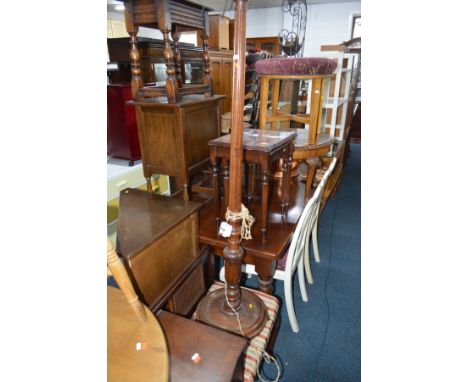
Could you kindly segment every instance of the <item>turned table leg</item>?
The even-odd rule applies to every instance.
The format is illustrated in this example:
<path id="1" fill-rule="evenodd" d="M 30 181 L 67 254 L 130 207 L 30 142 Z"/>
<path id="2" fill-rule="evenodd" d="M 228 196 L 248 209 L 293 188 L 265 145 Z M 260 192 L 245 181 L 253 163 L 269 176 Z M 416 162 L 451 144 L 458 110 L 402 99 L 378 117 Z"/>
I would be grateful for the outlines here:
<path id="1" fill-rule="evenodd" d="M 283 158 L 282 175 L 282 187 L 283 201 L 281 205 L 282 209 L 282 215 L 285 215 L 289 205 L 290 182 L 291 166 L 292 159 L 291 152 L 289 149 L 287 157 Z"/>
<path id="2" fill-rule="evenodd" d="M 255 258 L 254 262 L 255 264 L 255 270 L 258 275 L 258 289 L 263 292 L 272 295 L 273 293 L 273 274 L 276 266 L 276 262 L 261 258 Z"/>
<path id="3" fill-rule="evenodd" d="M 268 164 L 263 163 L 262 166 L 262 197 L 261 226 L 261 230 L 263 234 L 263 238 L 265 241 L 265 236 L 267 229 L 267 214 L 269 190 L 269 168 Z"/>
<path id="4" fill-rule="evenodd" d="M 220 214 L 220 205 L 219 207 L 220 199 L 219 178 L 218 160 L 215 156 L 211 156 L 211 160 L 213 175 L 213 185 L 215 200 L 215 217 L 217 225 L 217 228 L 219 228 Z"/>

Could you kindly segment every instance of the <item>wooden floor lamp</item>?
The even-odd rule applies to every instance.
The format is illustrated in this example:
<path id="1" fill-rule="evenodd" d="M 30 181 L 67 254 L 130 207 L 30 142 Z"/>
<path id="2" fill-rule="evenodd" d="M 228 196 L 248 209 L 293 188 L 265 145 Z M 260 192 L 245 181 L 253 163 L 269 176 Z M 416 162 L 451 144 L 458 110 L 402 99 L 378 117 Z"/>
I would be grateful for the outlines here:
<path id="1" fill-rule="evenodd" d="M 244 249 L 240 246 L 241 234 L 241 225 L 242 165 L 243 110 L 245 79 L 246 19 L 246 6 L 247 0 L 235 0 L 235 15 L 233 71 L 232 119 L 230 157 L 230 173 L 228 203 L 228 208 L 231 213 L 228 223 L 232 226 L 232 233 L 228 240 L 228 245 L 224 250 L 226 289 L 221 289 L 209 294 L 202 299 L 197 309 L 197 319 L 205 323 L 251 338 L 255 337 L 263 328 L 268 317 L 266 305 L 251 291 L 239 288 L 242 261 L 244 256 Z"/>

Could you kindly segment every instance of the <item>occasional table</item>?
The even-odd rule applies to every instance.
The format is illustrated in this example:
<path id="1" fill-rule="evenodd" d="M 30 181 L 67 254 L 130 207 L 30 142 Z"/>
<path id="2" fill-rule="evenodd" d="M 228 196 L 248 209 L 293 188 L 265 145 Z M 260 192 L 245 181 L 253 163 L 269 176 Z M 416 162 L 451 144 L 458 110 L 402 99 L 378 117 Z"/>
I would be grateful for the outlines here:
<path id="1" fill-rule="evenodd" d="M 281 214 L 284 215 L 289 204 L 290 173 L 292 154 L 294 150 L 295 132 L 251 129 L 244 129 L 243 134 L 243 159 L 249 166 L 249 185 L 247 189 L 252 190 L 255 177 L 251 164 L 259 164 L 261 168 L 262 182 L 261 232 L 265 235 L 267 228 L 267 218 L 269 189 L 270 171 L 272 163 L 282 158 L 283 162 L 282 170 L 283 174 L 282 191 Z M 225 200 L 227 200 L 229 180 L 229 173 L 228 166 L 230 154 L 231 135 L 229 134 L 209 141 L 210 157 L 211 163 L 213 167 L 213 184 L 215 197 L 216 219 L 219 222 L 219 201 L 220 197 L 219 176 L 219 168 L 218 163 L 220 158 L 223 167 Z"/>
<path id="2" fill-rule="evenodd" d="M 128 303 L 120 289 L 108 286 L 107 291 L 107 380 L 111 382 L 138 381 L 165 382 L 169 381 L 169 358 L 168 349 L 163 330 L 159 322 L 150 310 L 145 306 L 147 323 L 141 323 Z"/>

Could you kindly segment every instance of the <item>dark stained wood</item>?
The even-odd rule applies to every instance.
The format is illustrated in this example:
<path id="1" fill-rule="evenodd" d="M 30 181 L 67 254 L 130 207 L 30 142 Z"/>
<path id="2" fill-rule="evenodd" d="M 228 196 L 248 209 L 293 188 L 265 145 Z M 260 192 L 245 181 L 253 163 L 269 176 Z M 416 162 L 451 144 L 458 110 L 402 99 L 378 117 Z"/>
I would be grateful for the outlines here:
<path id="1" fill-rule="evenodd" d="M 197 381 L 212 382 L 243 381 L 244 351 L 248 344 L 246 339 L 241 337 L 165 311 L 160 311 L 157 316 L 166 335 L 170 356 L 170 381 L 175 382 Z M 193 363 L 191 358 L 194 353 L 199 353 L 201 360 L 197 365 Z"/>
<path id="2" fill-rule="evenodd" d="M 107 155 L 114 157 L 129 160 L 131 165 L 133 161 L 141 159 L 140 146 L 139 142 L 137 125 L 134 107 L 127 105 L 126 102 L 132 98 L 131 87 L 128 85 L 107 85 L 107 123 L 108 127 L 107 142 Z"/>
<path id="3" fill-rule="evenodd" d="M 251 338 L 260 333 L 267 319 L 267 310 L 265 304 L 253 293 L 245 290 L 241 293 L 239 285 L 241 267 L 244 251 L 240 246 L 241 222 L 240 216 L 230 218 L 228 222 L 232 227 L 232 232 L 228 240 L 228 245 L 224 250 L 227 291 L 219 290 L 207 296 L 202 300 L 197 308 L 197 316 L 200 321 L 216 326 L 235 333 L 241 333 L 236 320 L 232 320 L 233 316 L 231 309 L 236 311 L 240 318 L 244 335 Z M 229 171 L 230 175 L 229 184 L 228 205 L 231 213 L 239 213 L 241 209 L 242 187 L 242 140 L 245 79 L 245 46 L 246 24 L 246 0 L 236 0 L 235 7 L 235 28 L 233 66 L 232 126 L 231 132 L 230 161 Z"/>
<path id="4" fill-rule="evenodd" d="M 136 48 L 137 40 L 136 34 L 140 26 L 159 29 L 163 34 L 163 40 L 165 44 L 164 57 L 167 68 L 167 77 L 165 87 L 165 94 L 162 88 L 157 89 L 161 95 L 167 96 L 168 102 L 172 103 L 180 101 L 182 94 L 179 90 L 185 87 L 183 83 L 181 87 L 180 63 L 177 59 L 177 52 L 173 51 L 169 38 L 169 33 L 177 37 L 180 32 L 198 30 L 203 32 L 204 40 L 207 41 L 209 34 L 208 13 L 211 9 L 186 0 L 165 0 L 161 1 L 143 0 L 124 0 L 126 25 L 128 31 L 131 37 L 132 47 L 130 55 L 132 62 L 132 88 L 135 98 L 143 99 L 148 96 L 143 85 L 140 74 L 138 52 Z M 192 85 L 191 91 L 201 93 L 208 96 L 213 95 L 211 84 L 209 58 L 206 52 L 208 47 L 204 43 L 203 58 L 205 62 L 205 74 L 203 86 Z"/>
<path id="5" fill-rule="evenodd" d="M 246 45 L 247 51 L 252 50 L 250 49 L 265 50 L 273 56 L 277 56 L 281 54 L 281 47 L 278 40 L 278 36 L 274 36 L 270 37 L 246 38 Z"/>
<path id="6" fill-rule="evenodd" d="M 139 37 L 137 47 L 139 58 L 140 74 L 143 82 L 148 85 L 157 81 L 154 70 L 154 65 L 160 64 L 164 64 L 164 40 Z M 118 63 L 120 69 L 116 72 L 109 72 L 109 76 L 113 84 L 120 83 L 131 83 L 131 77 L 129 51 L 130 42 L 130 38 L 111 38 L 107 40 L 108 53 L 109 53 L 109 61 Z M 199 84 L 203 84 L 202 55 L 202 48 L 190 44 L 178 42 L 178 47 L 176 50 L 176 44 L 171 43 L 175 52 L 176 58 L 180 55 L 180 71 L 185 83 L 184 70 L 184 64 L 201 69 L 197 71 L 192 70 L 192 83 Z"/>
<path id="7" fill-rule="evenodd" d="M 281 213 L 284 214 L 288 204 L 289 194 L 290 160 L 294 147 L 294 140 L 296 136 L 296 132 L 284 131 L 276 131 L 252 129 L 244 129 L 243 134 L 243 141 L 242 160 L 250 164 L 255 163 L 260 165 L 262 177 L 262 209 L 260 219 L 263 234 L 267 229 L 267 217 L 269 186 L 270 169 L 273 162 L 283 158 L 284 165 L 282 169 L 284 174 L 287 178 L 283 185 L 283 200 L 281 206 Z M 218 158 L 222 158 L 224 164 L 227 162 L 231 154 L 231 133 L 213 140 L 209 142 L 211 163 L 213 167 L 213 183 L 215 186 L 215 197 L 219 198 L 220 194 L 217 183 L 217 166 Z M 225 200 L 228 187 L 226 177 L 230 179 L 228 174 L 225 178 L 224 192 L 225 190 Z M 253 182 L 253 169 L 250 169 L 251 173 L 248 179 Z M 249 190 L 253 190 L 253 183 L 245 186 Z M 219 221 L 219 211 L 217 209 L 216 220 Z"/>
<path id="8" fill-rule="evenodd" d="M 134 101 L 130 102 L 136 109 L 139 135 L 144 175 L 147 181 L 148 191 L 152 192 L 150 179 L 153 174 L 162 174 L 174 177 L 176 189 L 170 191 L 175 192 L 182 191 L 186 200 L 190 198 L 190 184 L 194 177 L 210 164 L 208 142 L 220 135 L 220 122 L 219 103 L 223 96 L 206 97 L 202 95 L 185 96 L 179 103 L 171 103 L 140 101 Z"/>
<path id="9" fill-rule="evenodd" d="M 291 183 L 289 206 L 286 215 L 282 216 L 279 212 L 282 199 L 282 179 L 270 180 L 270 189 L 269 210 L 267 220 L 269 227 L 264 241 L 262 237 L 261 226 L 256 221 L 252 228 L 252 240 L 242 240 L 242 246 L 245 252 L 244 263 L 254 264 L 259 275 L 259 290 L 271 294 L 273 290 L 273 280 L 272 276 L 276 267 L 276 261 L 284 255 L 289 245 L 293 233 L 304 207 L 304 194 L 305 184 L 297 177 L 293 177 Z M 199 237 L 200 243 L 207 244 L 213 247 L 214 255 L 223 256 L 223 250 L 227 243 L 227 239 L 217 235 L 215 200 L 212 200 L 200 213 L 200 222 Z M 261 209 L 260 197 L 254 197 L 251 202 L 246 204 L 251 214 L 255 215 L 260 213 Z M 225 210 L 225 203 L 221 202 L 220 209 Z"/>
<path id="10" fill-rule="evenodd" d="M 231 111 L 232 97 L 232 71 L 233 69 L 232 62 L 233 50 L 222 50 L 218 51 L 209 49 L 208 52 L 210 60 L 211 74 L 212 83 L 214 94 L 224 95 L 226 98 L 221 101 L 221 114 Z"/>
<path id="11" fill-rule="evenodd" d="M 195 278 L 190 281 L 195 287 L 191 296 L 193 305 L 205 291 L 203 280 L 203 273 L 199 274 L 193 271 L 202 259 L 197 238 L 198 232 L 198 211 L 202 204 L 148 193 L 135 189 L 126 189 L 121 192 L 119 204 L 119 221 L 117 233 L 117 252 L 123 256 L 130 277 L 141 300 L 154 311 L 162 307 L 174 292 L 186 279 L 185 275 L 194 274 Z M 191 310 L 181 307 L 183 311 Z"/>

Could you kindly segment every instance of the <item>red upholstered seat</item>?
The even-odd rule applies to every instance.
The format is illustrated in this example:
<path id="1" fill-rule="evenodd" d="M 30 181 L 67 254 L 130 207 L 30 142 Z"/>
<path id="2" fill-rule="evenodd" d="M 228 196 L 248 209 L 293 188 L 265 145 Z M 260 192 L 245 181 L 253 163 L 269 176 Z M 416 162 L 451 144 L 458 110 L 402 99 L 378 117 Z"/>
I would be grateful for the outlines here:
<path id="1" fill-rule="evenodd" d="M 329 75 L 333 74 L 337 67 L 337 62 L 334 60 L 326 58 L 310 57 L 304 57 L 302 58 L 274 58 L 257 61 L 255 67 L 257 74 L 262 75 Z"/>

